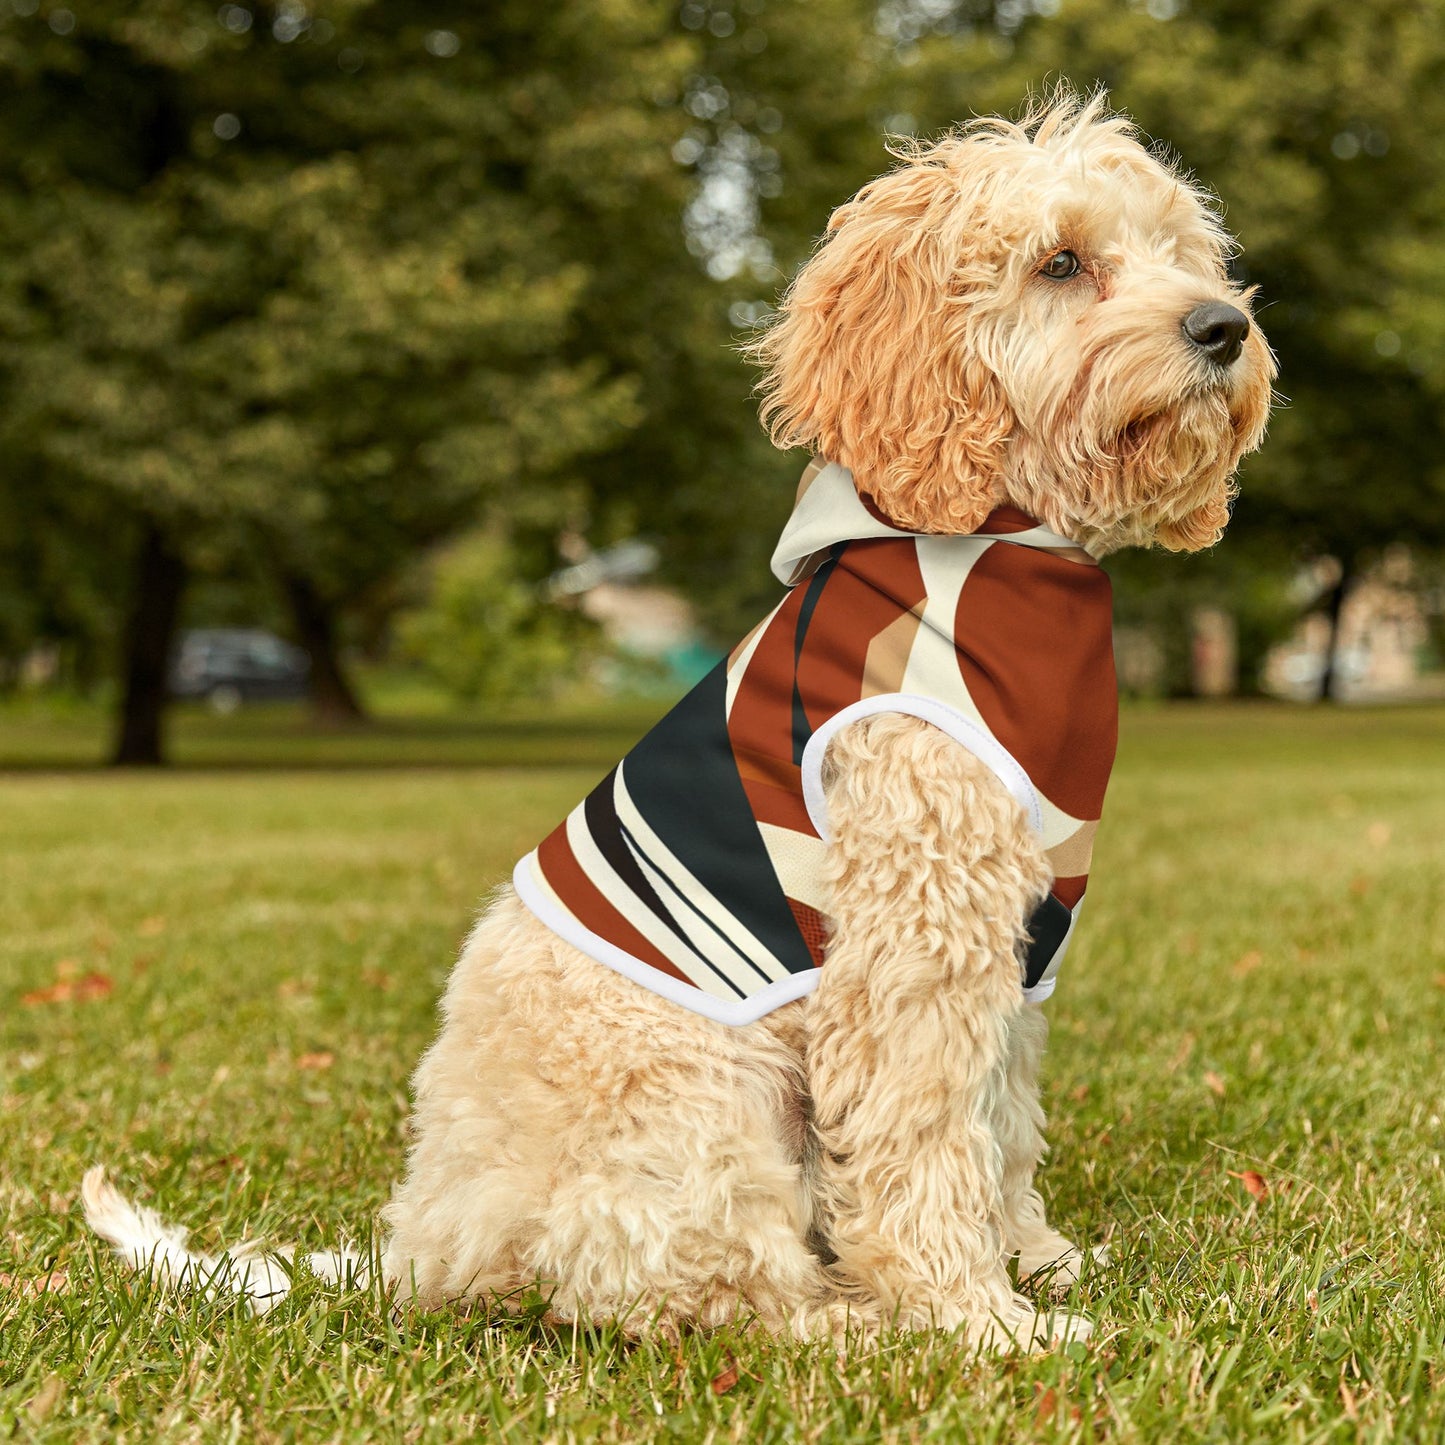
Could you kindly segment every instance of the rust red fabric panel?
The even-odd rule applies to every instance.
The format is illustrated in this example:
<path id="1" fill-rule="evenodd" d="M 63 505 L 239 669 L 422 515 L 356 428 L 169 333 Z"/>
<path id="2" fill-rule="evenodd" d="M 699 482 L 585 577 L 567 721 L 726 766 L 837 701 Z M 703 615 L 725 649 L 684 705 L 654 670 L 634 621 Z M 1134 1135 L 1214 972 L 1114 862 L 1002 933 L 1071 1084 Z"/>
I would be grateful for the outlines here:
<path id="1" fill-rule="evenodd" d="M 1113 664 L 1111 590 L 1106 573 L 1032 548 L 995 543 L 974 564 L 960 592 L 955 623 L 958 661 L 968 690 L 990 731 L 1024 768 L 1037 789 L 1056 806 L 1079 820 L 1099 819 L 1117 744 L 1117 689 Z"/>
<path id="2" fill-rule="evenodd" d="M 1088 882 L 1088 874 L 1075 877 L 1055 879 L 1050 891 L 1054 897 L 1071 910 L 1075 908 L 1084 895 Z"/>
<path id="3" fill-rule="evenodd" d="M 1039 526 L 1039 522 L 1020 509 L 1012 506 L 1003 506 L 994 510 L 977 530 L 977 535 L 1005 535 L 1032 530 Z"/>

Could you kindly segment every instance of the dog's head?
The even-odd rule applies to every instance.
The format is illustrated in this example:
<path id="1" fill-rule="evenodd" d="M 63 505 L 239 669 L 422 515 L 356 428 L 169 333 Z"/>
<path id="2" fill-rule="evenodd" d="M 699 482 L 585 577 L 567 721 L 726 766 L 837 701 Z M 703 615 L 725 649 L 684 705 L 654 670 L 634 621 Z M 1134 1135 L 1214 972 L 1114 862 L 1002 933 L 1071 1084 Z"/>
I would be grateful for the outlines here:
<path id="1" fill-rule="evenodd" d="M 1130 543 L 1194 550 L 1216 542 L 1226 524 L 1236 464 L 1263 439 L 1274 372 L 1273 356 L 1249 313 L 1249 298 L 1226 275 L 1231 243 L 1209 198 L 1136 140 L 1132 126 L 1103 103 L 1062 93 L 1037 106 L 1021 123 L 981 119 L 934 143 L 907 146 L 898 168 L 869 184 L 833 215 L 824 241 L 794 280 L 773 323 L 751 349 L 765 369 L 763 416 L 780 447 L 805 446 L 852 469 L 858 486 L 896 524 L 924 532 L 972 532 L 999 503 L 1010 502 L 1099 554 Z"/>

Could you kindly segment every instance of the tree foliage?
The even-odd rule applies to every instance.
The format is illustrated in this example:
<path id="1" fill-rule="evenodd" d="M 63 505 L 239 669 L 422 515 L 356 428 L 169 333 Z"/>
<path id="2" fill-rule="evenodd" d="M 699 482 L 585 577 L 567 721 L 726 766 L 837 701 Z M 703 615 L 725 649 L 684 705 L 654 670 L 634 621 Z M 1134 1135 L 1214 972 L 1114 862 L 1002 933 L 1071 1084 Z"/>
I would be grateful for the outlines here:
<path id="1" fill-rule="evenodd" d="M 6 16 L 0 28 L 0 363 L 7 505 L 30 515 L 31 497 L 72 496 L 81 510 L 106 513 L 109 546 L 123 548 L 156 527 L 191 561 L 257 551 L 341 607 L 388 586 L 417 550 L 496 507 L 525 523 L 553 528 L 580 503 L 579 462 L 644 422 L 645 380 L 635 360 L 591 344 L 600 294 L 619 283 L 599 234 L 669 237 L 676 271 L 696 271 L 676 239 L 688 181 L 669 155 L 681 122 L 660 96 L 681 91 L 693 48 L 653 0 L 490 5 L 448 31 L 434 28 L 430 6 L 350 3 L 311 16 L 300 4 L 206 10 L 165 0 Z M 9 596 L 23 595 L 31 579 L 12 569 Z"/>

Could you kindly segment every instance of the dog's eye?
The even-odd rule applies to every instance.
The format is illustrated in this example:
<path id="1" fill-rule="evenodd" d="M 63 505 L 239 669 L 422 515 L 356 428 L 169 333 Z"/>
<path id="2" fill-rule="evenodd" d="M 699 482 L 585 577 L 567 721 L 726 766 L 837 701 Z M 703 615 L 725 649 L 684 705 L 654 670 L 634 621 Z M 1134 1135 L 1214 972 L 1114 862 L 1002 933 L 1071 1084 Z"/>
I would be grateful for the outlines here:
<path id="1" fill-rule="evenodd" d="M 1058 280 L 1067 280 L 1078 274 L 1081 269 L 1081 265 L 1077 256 L 1070 250 L 1061 250 L 1047 259 L 1040 268 L 1040 273 L 1049 279 Z"/>

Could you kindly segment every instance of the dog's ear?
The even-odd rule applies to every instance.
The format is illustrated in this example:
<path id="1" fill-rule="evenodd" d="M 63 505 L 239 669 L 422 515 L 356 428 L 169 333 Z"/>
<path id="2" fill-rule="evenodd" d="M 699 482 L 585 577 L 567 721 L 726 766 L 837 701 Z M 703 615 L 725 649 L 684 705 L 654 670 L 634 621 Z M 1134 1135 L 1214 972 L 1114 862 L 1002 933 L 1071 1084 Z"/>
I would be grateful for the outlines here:
<path id="1" fill-rule="evenodd" d="M 833 215 L 828 234 L 786 292 L 776 319 L 748 350 L 764 368 L 762 416 L 776 446 L 804 446 L 851 469 L 857 483 L 892 521 L 916 531 L 971 533 L 1003 499 L 1001 459 L 1014 422 L 1000 384 L 982 355 L 966 279 L 968 242 L 959 226 L 965 180 L 955 162 L 966 141 L 935 148 L 873 182 Z"/>

